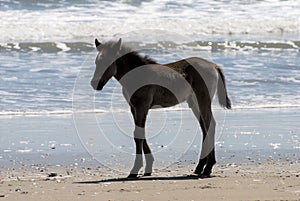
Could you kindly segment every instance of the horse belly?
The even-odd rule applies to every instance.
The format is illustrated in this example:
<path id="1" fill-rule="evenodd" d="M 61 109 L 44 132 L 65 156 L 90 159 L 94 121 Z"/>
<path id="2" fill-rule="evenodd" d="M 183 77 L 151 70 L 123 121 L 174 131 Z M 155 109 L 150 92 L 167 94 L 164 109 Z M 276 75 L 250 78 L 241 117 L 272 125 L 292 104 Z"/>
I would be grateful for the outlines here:
<path id="1" fill-rule="evenodd" d="M 175 90 L 170 91 L 169 89 L 162 87 L 160 87 L 156 92 L 153 97 L 152 106 L 153 107 L 157 106 L 162 107 L 169 107 L 174 106 L 187 100 L 191 93 L 191 89 L 187 87 L 180 87 Z"/>

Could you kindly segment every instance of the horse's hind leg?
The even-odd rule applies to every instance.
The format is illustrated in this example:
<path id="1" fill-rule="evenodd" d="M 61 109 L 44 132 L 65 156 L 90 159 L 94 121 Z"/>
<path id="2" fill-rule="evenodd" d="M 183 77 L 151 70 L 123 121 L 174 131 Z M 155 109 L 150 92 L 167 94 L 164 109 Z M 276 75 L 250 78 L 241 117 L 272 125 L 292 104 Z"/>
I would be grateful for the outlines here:
<path id="1" fill-rule="evenodd" d="M 203 138 L 202 144 L 204 140 L 205 139 L 207 134 L 206 129 L 204 122 L 204 121 L 201 117 L 197 100 L 195 97 L 190 97 L 187 101 L 188 104 L 190 108 L 191 108 L 194 115 L 197 119 L 201 127 Z M 207 162 L 207 157 L 202 157 L 202 155 L 201 153 L 199 162 L 194 172 L 196 174 L 200 175 L 202 172 Z"/>
<path id="2" fill-rule="evenodd" d="M 212 169 L 213 165 L 216 163 L 215 154 L 215 129 L 216 123 L 213 116 L 211 109 L 211 103 L 205 102 L 208 104 L 202 104 L 204 103 L 199 104 L 200 109 L 201 113 L 200 123 L 203 133 L 207 133 L 203 135 L 202 149 L 201 151 L 199 163 L 197 167 L 195 172 L 198 174 L 201 174 L 205 176 L 210 176 Z M 204 171 L 202 172 L 204 165 L 205 165 Z"/>
<path id="3" fill-rule="evenodd" d="M 192 110 L 194 114 L 199 122 L 203 134 L 202 147 L 199 162 L 195 170 L 195 173 L 199 175 L 201 174 L 207 176 L 211 175 L 211 171 L 213 166 L 216 162 L 215 158 L 214 145 L 215 125 L 215 121 L 212 114 L 211 109 L 211 105 L 210 100 L 202 100 L 198 99 L 194 98 L 194 99 L 191 98 L 187 101 L 189 106 Z"/>

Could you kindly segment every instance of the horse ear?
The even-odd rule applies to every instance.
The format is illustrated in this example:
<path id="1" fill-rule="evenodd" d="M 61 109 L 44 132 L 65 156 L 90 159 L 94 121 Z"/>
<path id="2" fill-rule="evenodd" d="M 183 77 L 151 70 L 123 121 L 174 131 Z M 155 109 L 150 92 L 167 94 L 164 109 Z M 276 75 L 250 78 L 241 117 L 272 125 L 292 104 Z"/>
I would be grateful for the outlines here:
<path id="1" fill-rule="evenodd" d="M 115 43 L 115 48 L 118 50 L 122 49 L 121 48 L 122 39 L 120 38 L 116 44 Z"/>
<path id="2" fill-rule="evenodd" d="M 100 47 L 101 43 L 96 39 L 95 40 L 95 45 L 98 51 L 100 51 Z"/>

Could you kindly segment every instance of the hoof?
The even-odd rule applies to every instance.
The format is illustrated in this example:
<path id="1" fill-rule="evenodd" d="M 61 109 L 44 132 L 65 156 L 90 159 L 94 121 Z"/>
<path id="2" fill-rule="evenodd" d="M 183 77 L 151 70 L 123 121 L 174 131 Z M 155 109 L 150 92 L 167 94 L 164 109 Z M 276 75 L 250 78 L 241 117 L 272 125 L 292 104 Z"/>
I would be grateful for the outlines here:
<path id="1" fill-rule="evenodd" d="M 201 178 L 211 178 L 211 175 L 209 174 L 203 174 L 199 175 Z"/>
<path id="2" fill-rule="evenodd" d="M 194 172 L 194 174 L 199 175 L 200 176 L 202 172 L 202 171 L 196 169 Z"/>
<path id="3" fill-rule="evenodd" d="M 138 174 L 129 174 L 127 178 L 137 178 Z"/>
<path id="4" fill-rule="evenodd" d="M 207 170 L 205 168 L 202 174 L 203 177 L 207 178 L 212 177 L 210 176 L 212 172 L 211 169 Z"/>
<path id="5" fill-rule="evenodd" d="M 152 173 L 144 173 L 143 177 L 144 176 L 151 176 Z"/>

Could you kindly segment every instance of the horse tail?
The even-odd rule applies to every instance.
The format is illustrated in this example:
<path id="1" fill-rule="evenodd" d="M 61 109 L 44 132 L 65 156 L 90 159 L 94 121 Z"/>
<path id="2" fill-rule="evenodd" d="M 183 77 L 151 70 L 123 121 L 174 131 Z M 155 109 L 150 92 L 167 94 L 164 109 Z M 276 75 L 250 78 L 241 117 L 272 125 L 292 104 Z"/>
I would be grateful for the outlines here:
<path id="1" fill-rule="evenodd" d="M 216 68 L 218 72 L 219 76 L 218 81 L 218 87 L 217 92 L 219 103 L 222 107 L 229 109 L 231 109 L 231 102 L 228 96 L 226 87 L 225 78 L 224 74 L 222 70 L 219 66 L 216 66 Z"/>

